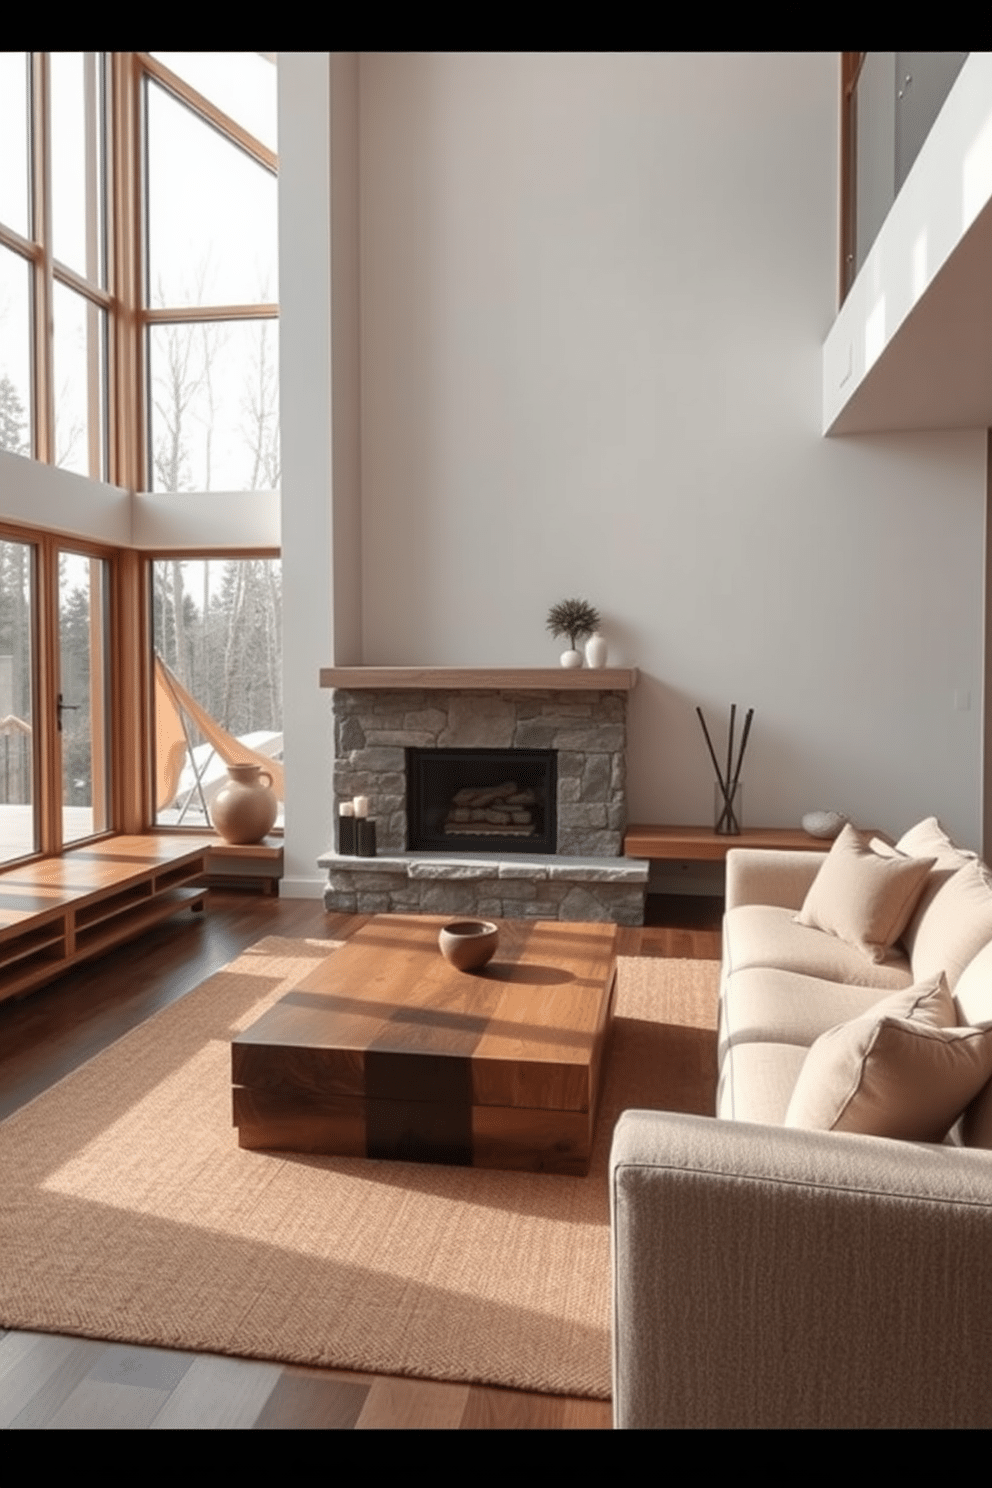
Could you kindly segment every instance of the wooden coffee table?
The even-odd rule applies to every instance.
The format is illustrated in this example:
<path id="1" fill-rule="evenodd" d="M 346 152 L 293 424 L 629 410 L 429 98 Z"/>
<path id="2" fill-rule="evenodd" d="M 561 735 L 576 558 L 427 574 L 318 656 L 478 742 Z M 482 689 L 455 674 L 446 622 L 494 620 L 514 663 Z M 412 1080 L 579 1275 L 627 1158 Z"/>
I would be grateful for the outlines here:
<path id="1" fill-rule="evenodd" d="M 241 1147 L 581 1174 L 588 1170 L 615 992 L 617 929 L 611 924 L 503 921 L 497 957 L 479 973 L 461 973 L 449 966 L 437 948 L 438 929 L 452 917 L 381 915 L 372 919 L 232 1043 L 234 1118 Z"/>

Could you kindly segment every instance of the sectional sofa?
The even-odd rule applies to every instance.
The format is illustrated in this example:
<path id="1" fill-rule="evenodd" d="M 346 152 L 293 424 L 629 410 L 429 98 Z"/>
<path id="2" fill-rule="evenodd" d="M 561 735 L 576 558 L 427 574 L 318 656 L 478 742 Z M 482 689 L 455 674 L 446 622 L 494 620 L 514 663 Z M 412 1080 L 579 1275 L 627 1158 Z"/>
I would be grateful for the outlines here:
<path id="1" fill-rule="evenodd" d="M 978 857 L 957 847 L 932 817 L 892 845 L 845 829 L 828 853 L 731 851 L 728 860 L 720 1019 L 720 1082 L 715 1118 L 661 1112 L 627 1111 L 616 1127 L 610 1169 L 614 1282 L 614 1416 L 621 1427 L 988 1427 L 992 1422 L 992 878 Z"/>

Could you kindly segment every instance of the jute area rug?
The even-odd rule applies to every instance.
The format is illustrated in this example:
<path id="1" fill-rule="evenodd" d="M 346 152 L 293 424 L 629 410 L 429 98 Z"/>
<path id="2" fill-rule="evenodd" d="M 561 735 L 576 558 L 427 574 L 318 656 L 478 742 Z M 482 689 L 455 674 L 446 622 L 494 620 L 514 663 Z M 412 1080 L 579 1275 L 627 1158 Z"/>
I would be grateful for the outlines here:
<path id="1" fill-rule="evenodd" d="M 229 1041 L 333 950 L 334 942 L 268 938 L 0 1125 L 0 1326 L 307 1364 L 602 1398 L 610 1395 L 610 1264 L 607 1162 L 613 1124 L 624 1107 L 713 1111 L 717 966 L 709 962 L 624 957 L 619 969 L 618 1008 L 593 1166 L 587 1178 L 242 1151 L 232 1125 Z"/>

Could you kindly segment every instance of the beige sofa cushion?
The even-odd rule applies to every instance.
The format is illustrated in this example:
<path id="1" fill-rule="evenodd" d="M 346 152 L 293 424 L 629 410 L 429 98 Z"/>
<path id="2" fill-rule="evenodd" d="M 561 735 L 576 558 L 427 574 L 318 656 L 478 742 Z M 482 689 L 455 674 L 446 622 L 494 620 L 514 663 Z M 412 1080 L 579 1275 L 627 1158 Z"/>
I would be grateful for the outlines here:
<path id="1" fill-rule="evenodd" d="M 992 1026 L 992 941 L 989 941 L 968 964 L 958 979 L 953 990 L 958 1024 L 976 1027 Z"/>
<path id="2" fill-rule="evenodd" d="M 881 1010 L 861 1016 L 822 1035 L 811 1048 L 801 1070 L 785 1116 L 785 1125 L 938 1143 L 992 1075 L 992 1030 L 933 1025 L 931 1018 L 939 1006 L 939 999 L 926 1013 L 922 1004 L 908 1017 Z"/>
<path id="3" fill-rule="evenodd" d="M 903 834 L 896 846 L 896 851 L 913 857 L 932 857 L 937 860 L 922 894 L 901 937 L 901 943 L 907 954 L 913 957 L 918 929 L 936 895 L 953 874 L 969 863 L 978 860 L 975 853 L 957 847 L 944 830 L 936 817 L 928 817 Z"/>
<path id="4" fill-rule="evenodd" d="M 903 932 L 937 859 L 876 854 L 866 839 L 848 824 L 839 834 L 813 882 L 797 918 L 798 924 L 827 932 L 859 948 L 872 962 L 879 962 Z"/>
<path id="5" fill-rule="evenodd" d="M 971 859 L 941 883 L 916 919 L 911 952 L 911 966 L 914 981 L 923 981 L 944 970 L 952 992 L 965 969 L 982 948 L 992 940 L 992 880 L 986 867 L 977 859 Z"/>
<path id="6" fill-rule="evenodd" d="M 776 906 L 742 905 L 727 912 L 724 918 L 724 963 L 728 975 L 749 967 L 773 968 L 824 980 L 874 988 L 879 992 L 896 990 L 910 985 L 913 979 L 908 960 L 898 947 L 891 948 L 883 962 L 873 962 L 854 946 L 834 936 L 797 924 L 794 911 Z"/>
<path id="7" fill-rule="evenodd" d="M 812 977 L 775 968 L 754 967 L 740 970 L 725 980 L 720 1010 L 720 1057 L 729 1046 L 752 1042 L 789 1043 L 808 1049 L 823 1032 L 875 1008 L 879 997 L 879 989 Z"/>
<path id="8" fill-rule="evenodd" d="M 954 999 L 957 1007 L 959 1023 L 977 1027 L 992 1027 L 992 943 L 988 943 L 972 960 L 961 975 L 954 990 Z M 961 1125 L 961 1141 L 967 1146 L 992 1149 L 992 1082 L 990 1080 L 969 1105 Z"/>
<path id="9" fill-rule="evenodd" d="M 801 1045 L 772 1042 L 756 1042 L 739 1045 L 728 1050 L 721 1067 L 717 1099 L 717 1117 L 741 1121 L 782 1125 L 790 1099 L 807 1054 Z"/>

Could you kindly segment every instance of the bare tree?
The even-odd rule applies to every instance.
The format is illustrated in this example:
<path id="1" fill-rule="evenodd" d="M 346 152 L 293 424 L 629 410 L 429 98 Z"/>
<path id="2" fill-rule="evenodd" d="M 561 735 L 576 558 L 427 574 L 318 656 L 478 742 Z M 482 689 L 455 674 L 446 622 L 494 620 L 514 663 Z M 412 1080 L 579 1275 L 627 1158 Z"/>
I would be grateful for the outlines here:
<path id="1" fill-rule="evenodd" d="M 256 337 L 255 348 L 246 373 L 241 405 L 243 417 L 240 427 L 250 454 L 251 462 L 248 489 L 278 489 L 280 479 L 279 409 L 277 353 L 272 344 L 271 325 L 267 319 L 256 323 Z"/>
<path id="2" fill-rule="evenodd" d="M 170 492 L 192 488 L 187 426 L 188 417 L 202 381 L 203 371 L 196 368 L 193 358 L 193 338 L 189 324 L 178 323 L 165 328 L 166 352 L 164 369 L 155 378 L 156 392 L 154 402 L 164 431 L 157 440 L 154 452 L 154 468 L 160 488 Z"/>

